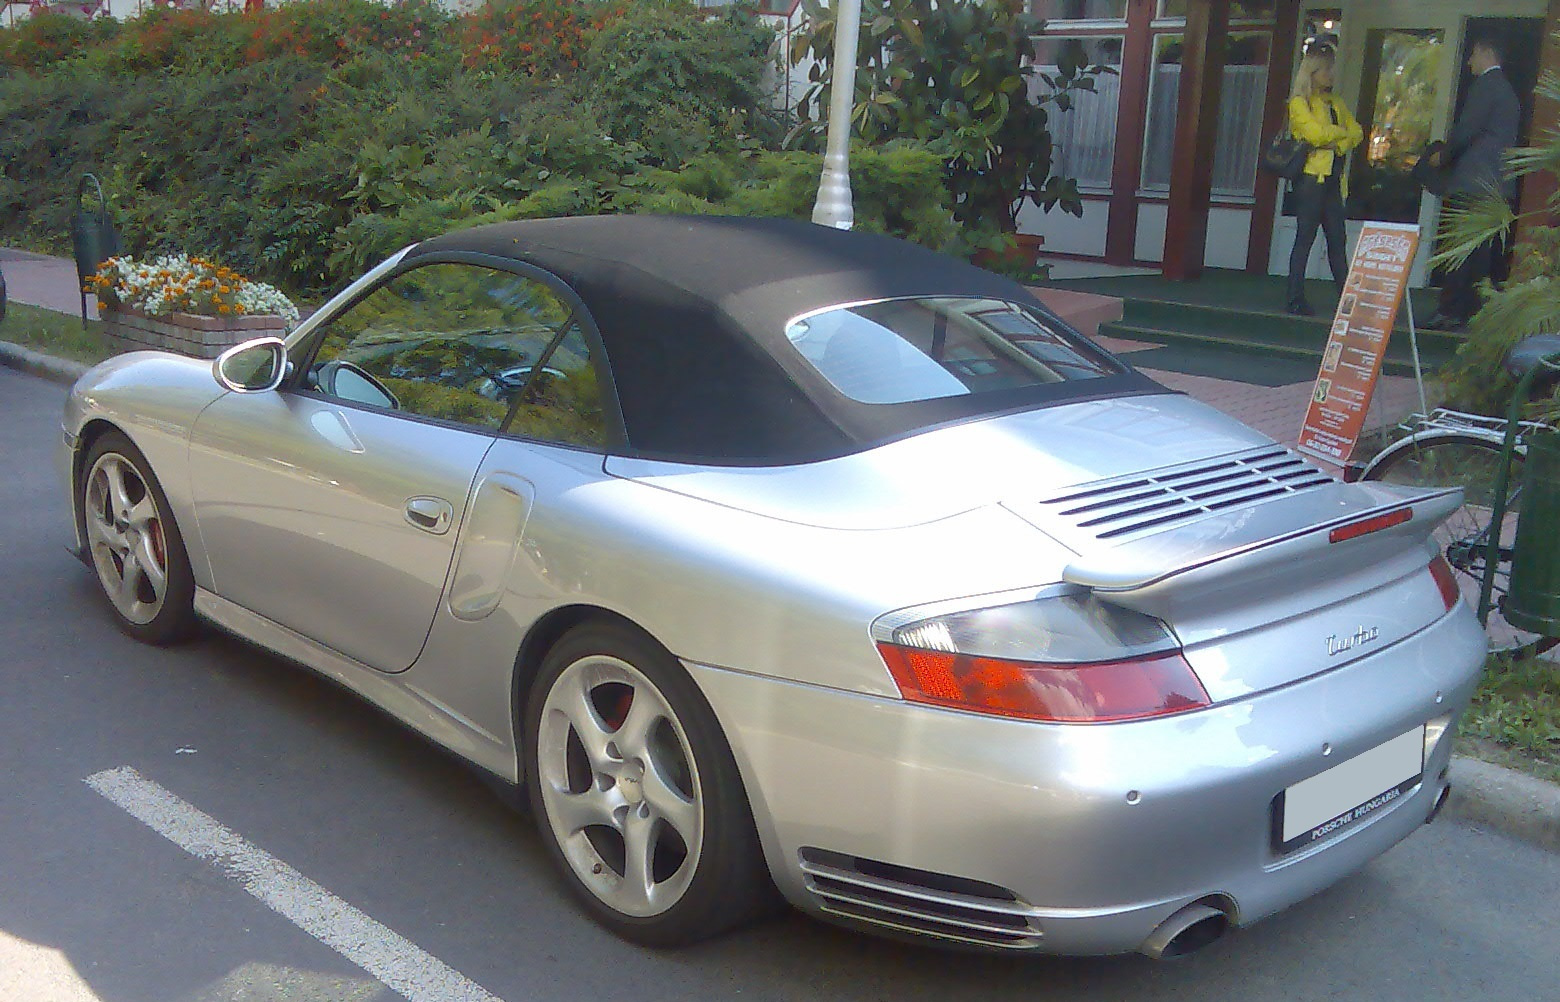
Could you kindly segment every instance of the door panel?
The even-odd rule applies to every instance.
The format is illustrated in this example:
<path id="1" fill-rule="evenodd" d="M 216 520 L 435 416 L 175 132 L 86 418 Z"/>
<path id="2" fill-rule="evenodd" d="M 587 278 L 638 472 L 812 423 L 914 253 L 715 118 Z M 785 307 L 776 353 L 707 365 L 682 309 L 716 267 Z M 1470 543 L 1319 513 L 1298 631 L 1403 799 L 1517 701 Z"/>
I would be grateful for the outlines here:
<path id="1" fill-rule="evenodd" d="M 228 394 L 208 408 L 197 421 L 192 438 L 191 475 L 199 531 L 210 558 L 217 594 L 376 669 L 393 672 L 407 669 L 420 653 L 442 593 L 475 473 L 493 441 L 489 433 L 432 425 L 389 413 L 347 407 L 309 394 Z M 420 525 L 409 510 L 409 502 L 430 500 L 450 503 L 447 526 Z"/>

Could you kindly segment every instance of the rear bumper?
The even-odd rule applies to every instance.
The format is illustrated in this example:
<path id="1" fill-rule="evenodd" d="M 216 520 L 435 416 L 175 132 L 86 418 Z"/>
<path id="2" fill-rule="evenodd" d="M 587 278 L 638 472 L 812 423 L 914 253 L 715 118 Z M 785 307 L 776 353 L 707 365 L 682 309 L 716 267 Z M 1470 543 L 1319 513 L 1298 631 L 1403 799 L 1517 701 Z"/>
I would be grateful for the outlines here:
<path id="1" fill-rule="evenodd" d="M 1115 725 L 1051 725 L 1003 720 L 769 680 L 690 664 L 731 738 L 777 883 L 793 904 L 812 913 L 982 946 L 1072 954 L 1106 954 L 1136 950 L 1159 923 L 1190 902 L 1210 901 L 1240 926 L 1312 895 L 1387 850 L 1425 821 L 1446 783 L 1452 733 L 1428 748 L 1422 780 L 1395 801 L 1299 850 L 1280 856 L 1272 845 L 1272 803 L 1280 791 L 1430 721 L 1455 722 L 1471 697 L 1484 656 L 1485 637 L 1465 605 L 1399 644 L 1309 680 L 1181 716 Z"/>

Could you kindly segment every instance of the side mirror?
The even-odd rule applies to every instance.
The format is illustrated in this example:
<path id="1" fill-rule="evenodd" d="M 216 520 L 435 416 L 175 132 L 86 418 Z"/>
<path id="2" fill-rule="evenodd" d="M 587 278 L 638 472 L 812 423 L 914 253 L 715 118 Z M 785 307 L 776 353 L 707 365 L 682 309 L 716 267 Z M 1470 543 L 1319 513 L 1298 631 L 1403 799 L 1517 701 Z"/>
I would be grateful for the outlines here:
<path id="1" fill-rule="evenodd" d="M 223 352 L 213 363 L 213 373 L 218 383 L 228 390 L 241 393 L 267 392 L 276 389 L 285 377 L 287 369 L 286 345 L 280 338 L 266 337 L 239 344 Z"/>
<path id="2" fill-rule="evenodd" d="M 1540 334 L 1527 337 L 1517 343 L 1508 353 L 1504 361 L 1504 366 L 1508 374 L 1519 380 L 1531 370 L 1542 367 L 1548 371 L 1539 374 L 1535 381 L 1541 385 L 1551 383 L 1560 377 L 1560 353 L 1560 334 Z"/>

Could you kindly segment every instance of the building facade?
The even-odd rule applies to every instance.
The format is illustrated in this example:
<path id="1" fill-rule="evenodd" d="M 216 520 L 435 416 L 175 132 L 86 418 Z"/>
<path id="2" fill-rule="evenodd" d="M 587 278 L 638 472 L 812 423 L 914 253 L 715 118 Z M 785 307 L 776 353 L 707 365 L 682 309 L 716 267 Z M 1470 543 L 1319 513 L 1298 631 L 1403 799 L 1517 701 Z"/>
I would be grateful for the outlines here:
<path id="1" fill-rule="evenodd" d="M 1173 278 L 1195 278 L 1205 266 L 1282 275 L 1293 239 L 1294 218 L 1286 209 L 1282 183 L 1257 169 L 1258 153 L 1280 130 L 1302 39 L 1315 33 L 1337 38 L 1337 89 L 1365 128 L 1366 140 L 1350 158 L 1348 210 L 1352 234 L 1366 218 L 1419 223 L 1427 234 L 1436 226 L 1440 203 L 1413 184 L 1408 172 L 1426 143 L 1446 134 L 1467 81 L 1466 53 L 1473 40 L 1492 36 L 1506 49 L 1506 71 L 1522 94 L 1527 135 L 1556 126 L 1555 108 L 1533 106 L 1533 86 L 1542 70 L 1560 68 L 1560 0 L 1482 0 L 1475 13 L 1464 0 L 1033 0 L 1033 10 L 1048 20 L 1035 52 L 1041 69 L 1069 57 L 1112 68 L 1070 110 L 1051 115 L 1061 173 L 1077 179 L 1086 203 L 1082 219 L 1026 206 L 1020 228 L 1044 235 L 1047 254 L 1112 265 L 1157 267 Z M 1415 285 L 1427 283 L 1432 242 L 1425 240 L 1413 273 Z M 1524 183 L 1523 202 L 1538 208 L 1545 194 L 1533 180 Z M 1315 277 L 1326 276 L 1323 243 L 1318 240 L 1310 267 Z"/>

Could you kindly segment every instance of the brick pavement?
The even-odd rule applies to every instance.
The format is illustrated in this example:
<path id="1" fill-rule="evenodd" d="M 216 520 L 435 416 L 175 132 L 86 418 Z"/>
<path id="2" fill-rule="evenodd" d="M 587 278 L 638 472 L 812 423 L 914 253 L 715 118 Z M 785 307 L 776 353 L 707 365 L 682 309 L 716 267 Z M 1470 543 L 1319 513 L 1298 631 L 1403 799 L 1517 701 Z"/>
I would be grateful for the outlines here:
<path id="1" fill-rule="evenodd" d="M 1311 380 L 1273 387 L 1154 369 L 1144 367 L 1141 371 L 1167 387 L 1201 400 L 1282 443 L 1292 446 L 1297 440 L 1313 387 Z M 1365 435 L 1392 426 L 1420 408 L 1416 383 L 1411 377 L 1381 376 L 1365 424 Z M 1108 337 L 1097 337 L 1098 343 L 1130 361 L 1134 352 L 1162 347 L 1158 344 Z"/>

